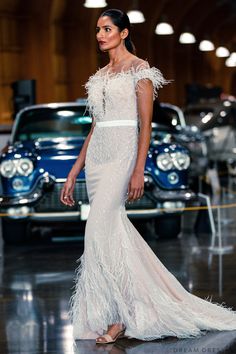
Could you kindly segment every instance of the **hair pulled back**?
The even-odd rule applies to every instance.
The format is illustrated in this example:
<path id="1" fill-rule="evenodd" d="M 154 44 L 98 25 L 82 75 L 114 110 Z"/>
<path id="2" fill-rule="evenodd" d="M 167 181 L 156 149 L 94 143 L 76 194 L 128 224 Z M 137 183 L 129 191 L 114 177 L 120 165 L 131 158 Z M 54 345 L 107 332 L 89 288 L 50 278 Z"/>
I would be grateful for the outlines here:
<path id="1" fill-rule="evenodd" d="M 131 26 L 128 15 L 124 12 L 118 9 L 107 9 L 109 10 L 105 10 L 100 16 L 101 17 L 107 16 L 111 18 L 113 24 L 119 28 L 120 32 L 125 29 L 128 29 L 129 34 L 128 35 L 125 39 L 125 44 L 126 48 L 130 53 L 135 54 L 136 50 L 135 51 L 135 47 L 131 39 L 131 35 L 130 34 L 131 30 Z"/>

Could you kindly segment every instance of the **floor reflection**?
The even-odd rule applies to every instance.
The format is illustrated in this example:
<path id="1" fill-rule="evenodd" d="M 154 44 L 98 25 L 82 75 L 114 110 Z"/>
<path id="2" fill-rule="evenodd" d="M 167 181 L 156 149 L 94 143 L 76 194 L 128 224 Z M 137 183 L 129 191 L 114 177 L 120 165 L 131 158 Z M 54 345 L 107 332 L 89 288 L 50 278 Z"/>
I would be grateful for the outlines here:
<path id="1" fill-rule="evenodd" d="M 74 349 L 75 354 L 101 353 L 120 354 L 160 354 L 183 353 L 211 353 L 218 354 L 228 349 L 230 353 L 234 353 L 236 349 L 236 331 L 231 331 L 229 332 L 220 332 L 208 333 L 198 338 L 180 340 L 174 338 L 158 340 L 160 341 L 145 342 L 134 340 L 125 340 L 127 341 L 120 340 L 113 344 L 101 345 L 97 345 L 91 340 L 81 340 L 76 342 L 76 346 Z"/>
<path id="2" fill-rule="evenodd" d="M 6 322 L 6 332 L 8 352 L 11 353 L 13 352 L 24 353 L 27 351 L 32 352 L 35 348 L 40 349 L 40 341 L 41 315 L 39 310 L 39 306 L 38 302 L 33 299 L 32 291 L 28 291 L 26 290 L 17 295 L 17 301 L 15 301 L 13 306 L 6 306 L 6 310 L 8 313 L 8 318 Z"/>
<path id="3" fill-rule="evenodd" d="M 55 295 L 51 296 L 54 291 L 49 289 L 42 293 L 42 299 L 39 293 L 30 289 L 32 284 L 18 281 L 13 281 L 11 288 L 10 300 L 5 303 L 1 314 L 4 319 L 6 338 L 6 344 L 7 350 L 4 354 L 9 353 L 28 354 L 37 352 L 42 353 L 48 353 L 51 349 L 51 342 L 53 342 L 53 348 L 57 348 L 59 352 L 66 353 L 72 353 L 72 327 L 69 322 L 68 313 L 68 302 L 69 294 L 66 299 L 57 289 L 58 298 L 55 302 Z M 53 280 L 49 273 L 49 281 L 48 285 L 53 286 Z M 55 277 L 59 279 L 60 275 L 55 274 Z M 59 343 L 58 348 L 56 339 Z M 66 278 L 64 273 L 63 279 Z M 70 278 L 71 281 L 71 273 Z"/>
<path id="4" fill-rule="evenodd" d="M 52 249 L 45 248 L 44 255 L 40 255 L 39 248 L 32 249 L 32 253 L 25 249 L 6 250 L 2 266 L 3 271 L 2 276 L 3 285 L 0 294 L 1 305 L 0 310 L 1 319 L 0 332 L 1 336 L 0 349 L 1 354 L 61 353 L 69 354 L 73 354 L 72 327 L 69 320 L 68 315 L 69 308 L 68 301 L 70 297 L 74 273 L 72 269 L 73 265 L 73 258 L 71 263 L 62 262 L 58 263 L 59 259 L 63 259 L 63 253 L 61 248 L 59 253 Z M 51 259 L 53 253 L 53 262 Z"/>
<path id="5" fill-rule="evenodd" d="M 68 315 L 69 307 L 68 302 L 72 292 L 74 272 L 76 265 L 76 261 L 83 252 L 83 243 L 69 244 L 60 244 L 50 243 L 43 245 L 31 245 L 15 248 L 6 248 L 0 260 L 0 319 L 0 354 L 7 354 L 75 354 L 110 353 L 114 354 L 129 353 L 133 354 L 142 353 L 154 354 L 177 353 L 236 353 L 236 331 L 213 333 L 208 333 L 199 338 L 181 340 L 170 338 L 149 342 L 144 342 L 132 339 L 119 340 L 115 344 L 105 345 L 96 345 L 94 340 L 78 341 L 73 346 L 72 329 Z M 180 239 L 164 242 L 150 241 L 150 245 L 159 258 L 189 291 L 203 298 L 213 294 L 213 301 L 224 302 L 229 306 L 235 307 L 235 295 L 236 289 L 233 281 L 235 274 L 235 253 L 227 255 L 210 255 L 206 250 L 202 250 L 201 246 L 209 243 L 209 239 L 203 239 L 187 234 Z M 200 252 L 191 251 L 196 249 Z"/>

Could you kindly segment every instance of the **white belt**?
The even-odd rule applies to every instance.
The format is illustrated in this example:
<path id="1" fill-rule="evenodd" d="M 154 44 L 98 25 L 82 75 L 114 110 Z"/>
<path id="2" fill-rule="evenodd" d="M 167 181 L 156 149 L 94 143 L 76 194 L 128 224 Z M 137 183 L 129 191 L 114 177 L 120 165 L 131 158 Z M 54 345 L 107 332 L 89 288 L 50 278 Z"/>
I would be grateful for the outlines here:
<path id="1" fill-rule="evenodd" d="M 106 121 L 96 122 L 96 126 L 101 127 L 119 126 L 136 126 L 138 125 L 138 121 L 134 120 L 108 120 L 110 121 Z"/>

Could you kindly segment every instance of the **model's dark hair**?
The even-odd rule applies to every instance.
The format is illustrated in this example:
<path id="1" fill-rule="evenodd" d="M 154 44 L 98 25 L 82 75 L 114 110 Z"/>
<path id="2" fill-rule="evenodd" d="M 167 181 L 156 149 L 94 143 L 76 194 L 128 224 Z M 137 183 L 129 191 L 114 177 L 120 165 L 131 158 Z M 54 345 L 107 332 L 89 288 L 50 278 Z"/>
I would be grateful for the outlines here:
<path id="1" fill-rule="evenodd" d="M 130 35 L 131 30 L 131 26 L 128 15 L 124 12 L 118 9 L 107 9 L 109 10 L 105 10 L 100 16 L 101 17 L 107 16 L 110 17 L 114 25 L 118 27 L 120 31 L 120 32 L 125 29 L 128 29 L 129 34 L 128 35 L 125 39 L 125 45 L 127 50 L 133 54 L 136 52 L 135 47 L 131 39 L 131 33 Z"/>

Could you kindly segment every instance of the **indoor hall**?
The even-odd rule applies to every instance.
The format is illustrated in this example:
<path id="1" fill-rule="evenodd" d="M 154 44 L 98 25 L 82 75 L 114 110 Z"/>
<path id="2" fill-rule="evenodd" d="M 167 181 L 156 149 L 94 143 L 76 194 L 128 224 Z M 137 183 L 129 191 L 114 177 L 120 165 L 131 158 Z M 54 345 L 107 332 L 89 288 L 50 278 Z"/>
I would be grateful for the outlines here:
<path id="1" fill-rule="evenodd" d="M 235 253 L 236 167 L 236 42 L 235 31 L 236 5 L 234 0 L 201 1 L 171 0 L 156 1 L 76 0 L 44 0 L 40 2 L 3 0 L 0 5 L 0 211 L 1 219 L 0 264 L 0 334 L 0 354 L 63 353 L 67 354 L 98 353 L 236 353 L 236 321 L 232 312 L 236 310 Z M 141 180 L 139 168 L 142 157 L 133 160 L 145 126 L 144 120 L 152 119 L 149 144 Z M 112 19 L 109 9 L 121 9 L 123 18 Z M 121 324 L 123 329 L 116 334 L 106 326 Z M 77 174 L 68 188 L 68 179 L 76 169 Z M 121 27 L 127 13 L 130 24 Z M 95 338 L 101 338 L 105 343 L 96 343 Z M 136 52 L 129 45 L 131 38 Z"/>

